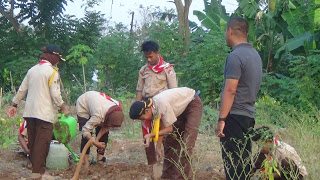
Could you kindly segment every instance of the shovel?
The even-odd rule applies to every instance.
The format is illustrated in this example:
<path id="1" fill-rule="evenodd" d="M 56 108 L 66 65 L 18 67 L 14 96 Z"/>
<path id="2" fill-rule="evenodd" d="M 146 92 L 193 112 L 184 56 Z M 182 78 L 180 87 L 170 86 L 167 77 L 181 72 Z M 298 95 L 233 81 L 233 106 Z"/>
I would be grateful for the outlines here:
<path id="1" fill-rule="evenodd" d="M 152 133 L 156 134 L 155 135 L 155 137 L 149 140 L 154 141 L 150 143 L 155 143 L 157 142 L 159 138 L 160 122 L 160 117 L 158 116 L 156 116 L 152 129 Z M 160 164 L 160 160 L 158 160 L 153 166 L 153 179 L 156 180 L 160 180 L 161 178 L 163 167 L 161 163 Z"/>

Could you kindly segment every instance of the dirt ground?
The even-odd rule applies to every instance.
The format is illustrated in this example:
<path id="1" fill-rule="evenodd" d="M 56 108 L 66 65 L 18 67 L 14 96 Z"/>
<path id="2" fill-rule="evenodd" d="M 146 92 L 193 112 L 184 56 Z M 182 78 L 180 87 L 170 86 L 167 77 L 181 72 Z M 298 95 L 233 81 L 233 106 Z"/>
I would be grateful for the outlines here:
<path id="1" fill-rule="evenodd" d="M 115 132 L 111 131 L 110 134 L 111 140 L 105 153 L 107 159 L 107 163 L 101 164 L 91 164 L 89 172 L 80 174 L 79 179 L 126 180 L 152 180 L 152 167 L 147 165 L 144 149 L 139 138 L 132 138 L 128 139 L 120 130 L 115 130 Z M 215 179 L 220 180 L 225 179 L 218 140 L 216 137 L 203 135 L 199 135 L 196 146 L 194 150 L 195 157 L 193 170 L 196 171 L 196 180 L 202 180 Z M 8 149 L 0 149 L 0 180 L 6 180 L 19 179 L 24 180 L 29 179 L 31 172 L 26 166 L 26 158 L 22 150 L 17 142 Z M 55 170 L 49 169 L 45 170 L 51 175 L 42 179 L 54 180 L 69 179 L 73 176 L 76 169 L 77 164 L 71 160 L 68 168 L 64 170 Z M 69 144 L 76 154 L 80 155 L 78 142 L 80 138 L 79 135 Z M 90 157 L 90 161 L 95 161 L 95 150 L 92 146 Z"/>

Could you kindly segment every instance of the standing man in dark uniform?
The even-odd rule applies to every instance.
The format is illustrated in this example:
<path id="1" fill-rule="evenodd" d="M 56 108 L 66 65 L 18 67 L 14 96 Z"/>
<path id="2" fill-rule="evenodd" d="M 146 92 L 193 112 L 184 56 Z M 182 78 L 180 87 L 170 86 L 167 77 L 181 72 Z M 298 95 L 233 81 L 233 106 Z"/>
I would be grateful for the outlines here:
<path id="1" fill-rule="evenodd" d="M 248 28 L 248 22 L 242 18 L 232 18 L 227 24 L 225 38 L 228 46 L 232 48 L 232 52 L 228 55 L 225 66 L 223 91 L 222 89 L 221 98 L 220 111 L 218 123 L 215 132 L 220 139 L 222 150 L 222 156 L 224 163 L 225 172 L 228 180 L 243 180 L 248 179 L 251 168 L 251 161 L 250 157 L 251 153 L 251 141 L 247 136 L 251 131 L 255 124 L 254 116 L 255 112 L 254 104 L 261 85 L 262 77 L 262 61 L 257 51 L 247 42 Z"/>
<path id="2" fill-rule="evenodd" d="M 140 101 L 146 98 L 151 98 L 161 92 L 167 89 L 176 88 L 177 86 L 176 74 L 174 70 L 173 65 L 168 63 L 164 61 L 159 52 L 159 45 L 155 42 L 150 40 L 144 42 L 141 46 L 141 50 L 144 54 L 145 59 L 147 60 L 147 64 L 142 67 L 139 72 L 139 77 L 137 85 L 137 90 L 136 101 Z M 155 153 L 155 147 L 152 142 L 149 147 L 145 148 L 148 162 L 149 166 L 155 164 L 157 161 Z M 142 121 L 142 130 L 144 135 L 150 133 L 151 129 L 150 125 L 148 121 Z"/>

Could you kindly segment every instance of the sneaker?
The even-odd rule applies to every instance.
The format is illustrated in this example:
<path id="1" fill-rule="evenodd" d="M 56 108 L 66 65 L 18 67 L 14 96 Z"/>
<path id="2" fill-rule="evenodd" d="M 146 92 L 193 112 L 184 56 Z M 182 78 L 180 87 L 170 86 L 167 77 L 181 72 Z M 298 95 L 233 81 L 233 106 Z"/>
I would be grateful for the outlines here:
<path id="1" fill-rule="evenodd" d="M 107 162 L 107 158 L 105 157 L 104 157 L 96 162 L 99 164 L 103 164 Z"/>

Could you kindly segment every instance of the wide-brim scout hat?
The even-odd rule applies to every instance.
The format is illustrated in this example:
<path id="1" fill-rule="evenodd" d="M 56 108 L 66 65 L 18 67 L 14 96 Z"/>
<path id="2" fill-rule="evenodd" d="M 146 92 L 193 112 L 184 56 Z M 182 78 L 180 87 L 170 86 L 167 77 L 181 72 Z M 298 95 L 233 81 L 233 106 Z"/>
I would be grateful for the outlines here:
<path id="1" fill-rule="evenodd" d="M 67 60 L 63 58 L 61 52 L 60 48 L 56 46 L 52 45 L 46 45 L 43 50 L 43 53 L 47 53 L 52 54 L 58 56 L 61 61 L 65 61 Z"/>

